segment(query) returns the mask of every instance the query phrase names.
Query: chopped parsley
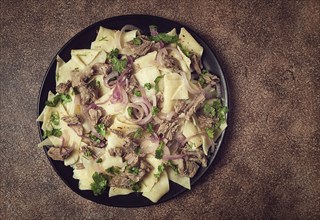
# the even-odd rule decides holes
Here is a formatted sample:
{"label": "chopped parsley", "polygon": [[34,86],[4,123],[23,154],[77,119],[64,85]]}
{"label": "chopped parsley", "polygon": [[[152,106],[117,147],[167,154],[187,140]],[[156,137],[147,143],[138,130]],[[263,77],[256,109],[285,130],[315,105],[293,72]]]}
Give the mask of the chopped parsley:
{"label": "chopped parsley", "polygon": [[136,45],[141,45],[142,44],[142,40],[140,38],[136,37],[133,39],[133,44]]}
{"label": "chopped parsley", "polygon": [[141,91],[137,90],[135,90],[134,93],[135,96],[140,97],[142,96]]}
{"label": "chopped parsley", "polygon": [[102,123],[98,124],[95,126],[96,131],[101,135],[104,137],[106,134],[106,129],[104,124]]}
{"label": "chopped parsley", "polygon": [[145,89],[146,87],[149,91],[152,87],[151,83],[145,83],[144,85]]}
{"label": "chopped parsley", "polygon": [[172,36],[165,33],[160,33],[154,36],[150,36],[149,39],[153,41],[157,42],[161,41],[165,43],[177,43],[179,39],[178,35],[174,35]]}
{"label": "chopped parsley", "polygon": [[163,74],[162,76],[158,76],[154,81],[155,85],[155,88],[156,92],[159,92],[159,83],[162,78],[163,78]]}
{"label": "chopped parsley", "polygon": [[225,123],[226,120],[226,116],[225,116],[228,111],[228,108],[225,106],[223,106],[221,100],[214,100],[212,104],[208,103],[205,103],[203,110],[205,114],[206,115],[213,118],[217,118],[218,120],[218,122],[213,125],[215,126],[208,128],[205,129],[207,134],[209,137],[209,138],[213,139],[214,137],[215,132],[218,130],[221,124]]}
{"label": "chopped parsley", "polygon": [[87,159],[93,156],[93,155],[92,151],[88,148],[87,147],[83,147],[82,149],[84,157]]}
{"label": "chopped parsley", "polygon": [[133,107],[128,107],[127,110],[129,116],[132,117],[133,111]]}
{"label": "chopped parsley", "polygon": [[177,174],[179,174],[178,167],[179,166],[175,164],[170,160],[169,159],[168,163],[167,163],[170,168]]}
{"label": "chopped parsley", "polygon": [[142,129],[140,128],[138,128],[135,132],[133,136],[134,139],[138,139],[142,137]]}
{"label": "chopped parsley", "polygon": [[138,155],[141,153],[141,147],[139,146],[135,148],[134,152]]}
{"label": "chopped parsley", "polygon": [[107,172],[111,174],[116,175],[120,174],[120,168],[115,166],[112,166],[108,168],[107,167],[106,172]]}
{"label": "chopped parsley", "polygon": [[185,55],[188,57],[192,56],[191,55],[191,52],[186,49],[186,47],[185,47],[180,43],[178,43],[178,45],[180,49],[183,53]]}
{"label": "chopped parsley", "polygon": [[139,182],[136,182],[132,181],[131,185],[131,189],[136,192],[138,192],[139,191],[141,187]]}
{"label": "chopped parsley", "polygon": [[102,161],[102,158],[100,158],[96,160],[96,163],[102,163],[103,159]]}
{"label": "chopped parsley", "polygon": [[201,75],[203,74],[200,75],[198,80],[202,88],[203,86],[204,88],[204,86],[206,82],[203,76]]}
{"label": "chopped parsley", "polygon": [[92,183],[91,184],[91,189],[93,192],[95,196],[101,195],[106,188],[107,186],[107,182],[108,182],[106,177],[103,174],[96,172],[92,175],[92,178],[94,182]]}
{"label": "chopped parsley", "polygon": [[147,126],[147,132],[149,133],[153,133],[154,132],[153,125],[150,123],[148,123]]}
{"label": "chopped parsley", "polygon": [[43,139],[49,136],[52,136],[59,137],[63,134],[62,133],[61,129],[52,128],[54,129],[50,130],[45,130],[43,135]]}
{"label": "chopped parsley", "polygon": [[164,154],[164,151],[163,150],[165,146],[165,144],[162,140],[159,144],[159,145],[156,150],[155,153],[155,158],[159,159],[163,159],[162,158]]}
{"label": "chopped parsley", "polygon": [[134,167],[129,167],[128,172],[132,174],[137,175],[139,174],[139,167],[133,166]]}
{"label": "chopped parsley", "polygon": [[100,143],[101,141],[99,138],[92,134],[89,134],[89,138],[93,141],[97,143]]}
{"label": "chopped parsley", "polygon": [[160,111],[158,107],[154,106],[153,106],[151,111],[152,115],[152,116],[156,116],[159,112]]}
{"label": "chopped parsley", "polygon": [[50,120],[52,124],[57,126],[58,124],[59,126],[60,120],[59,113],[57,112],[52,112],[51,117],[50,115]]}
{"label": "chopped parsley", "polygon": [[70,95],[68,94],[59,93],[57,94],[56,94],[52,100],[53,101],[46,101],[45,104],[50,107],[54,107],[57,106],[58,103],[61,102],[64,104],[65,104],[72,101],[72,99]]}
{"label": "chopped parsley", "polygon": [[107,55],[107,59],[112,63],[114,70],[115,70],[120,73],[124,70],[127,64],[127,60],[125,59],[118,59],[119,51],[117,48],[115,49],[114,49]]}
{"label": "chopped parsley", "polygon": [[159,179],[164,170],[164,165],[162,164],[160,165],[159,165],[157,169],[158,169],[158,172],[153,175],[158,179]]}

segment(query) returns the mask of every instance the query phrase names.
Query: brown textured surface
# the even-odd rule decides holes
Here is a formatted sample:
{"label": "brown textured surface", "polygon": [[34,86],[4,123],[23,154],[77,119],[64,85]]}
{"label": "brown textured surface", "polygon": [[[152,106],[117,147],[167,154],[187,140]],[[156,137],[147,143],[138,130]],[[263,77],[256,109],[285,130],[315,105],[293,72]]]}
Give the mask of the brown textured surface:
{"label": "brown textured surface", "polygon": [[[319,136],[320,76],[320,25],[320,4],[318,0],[310,1],[231,1],[156,1],[152,0],[126,1],[79,1],[67,3],[63,1],[6,1],[1,1],[1,59],[0,63],[1,85],[1,129],[0,138],[1,152],[0,156],[1,166],[0,219],[81,219],[85,218],[98,219],[244,219],[264,219],[268,218],[285,219],[320,219],[320,141]],[[111,16],[138,13],[157,15],[189,25],[207,40],[215,50],[222,63],[228,77],[232,104],[231,109],[230,125],[225,144],[219,153],[217,160],[204,178],[194,186],[192,190],[168,202],[150,207],[135,209],[112,208],[96,204],[80,197],[65,186],[50,166],[42,150],[35,147],[39,139],[35,121],[36,117],[37,98],[43,76],[51,60],[60,47],[77,32],[94,22]]]}

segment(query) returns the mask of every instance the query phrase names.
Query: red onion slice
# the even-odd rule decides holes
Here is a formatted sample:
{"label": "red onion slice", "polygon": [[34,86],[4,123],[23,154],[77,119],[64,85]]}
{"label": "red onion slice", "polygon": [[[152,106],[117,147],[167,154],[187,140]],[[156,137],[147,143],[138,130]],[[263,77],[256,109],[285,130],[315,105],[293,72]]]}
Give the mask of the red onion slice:
{"label": "red onion slice", "polygon": [[[197,85],[191,84],[191,82],[187,79],[186,74],[184,71],[180,71],[180,73],[183,79],[184,83],[186,86],[189,93],[194,94],[192,95],[198,94],[202,92],[202,88],[195,86]],[[198,88],[193,88],[193,87],[197,87]]]}
{"label": "red onion slice", "polygon": [[119,76],[119,73],[115,71],[112,72],[105,77],[104,78],[104,85],[109,88],[113,88],[115,86],[116,82],[117,81],[114,81],[110,82],[110,80],[114,78]]}

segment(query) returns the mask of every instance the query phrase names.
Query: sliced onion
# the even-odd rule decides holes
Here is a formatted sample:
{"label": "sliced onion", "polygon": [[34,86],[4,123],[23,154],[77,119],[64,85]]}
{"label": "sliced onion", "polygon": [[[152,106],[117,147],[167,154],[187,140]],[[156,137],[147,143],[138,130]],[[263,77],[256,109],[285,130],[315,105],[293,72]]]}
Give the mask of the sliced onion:
{"label": "sliced onion", "polygon": [[117,81],[113,81],[111,85],[110,82],[110,80],[114,78],[119,76],[119,73],[115,71],[113,71],[104,78],[104,85],[109,88],[113,88],[115,86],[116,82]]}
{"label": "sliced onion", "polygon": [[122,34],[127,31],[135,30],[139,30],[138,31],[140,34],[140,29],[133,25],[127,25],[123,26],[121,30],[116,32],[115,34],[116,44],[118,49],[122,49]]}
{"label": "sliced onion", "polygon": [[144,115],[143,113],[144,111],[141,106],[138,105],[134,103],[130,103],[126,106],[128,107],[132,107],[132,108],[137,110],[140,114],[140,115],[135,117],[138,119],[130,119],[133,123],[137,123],[142,120],[142,119]]}
{"label": "sliced onion", "polygon": [[157,27],[152,25],[149,26],[150,34],[151,36],[155,36],[158,35]]}
{"label": "sliced onion", "polygon": [[188,92],[189,92],[194,95],[197,94],[201,93],[202,91],[202,89],[198,87],[197,88],[197,89],[191,87],[193,87],[196,85],[191,84],[189,80],[187,79],[186,74],[184,71],[180,71],[180,73],[183,79],[185,85],[186,85]]}
{"label": "sliced onion", "polygon": [[144,125],[148,123],[152,120],[152,112],[150,112],[149,115],[148,115],[140,121],[137,123],[140,125]]}
{"label": "sliced onion", "polygon": [[166,49],[167,48],[163,48],[159,50],[156,56],[156,61],[159,65],[160,66],[164,66],[164,62],[163,60],[165,55],[169,54],[168,53]]}

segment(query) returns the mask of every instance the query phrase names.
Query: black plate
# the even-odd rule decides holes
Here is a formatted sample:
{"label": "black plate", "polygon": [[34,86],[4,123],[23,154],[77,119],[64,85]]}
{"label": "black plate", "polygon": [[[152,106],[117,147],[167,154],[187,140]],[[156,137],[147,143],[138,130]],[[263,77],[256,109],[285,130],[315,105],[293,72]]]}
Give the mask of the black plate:
{"label": "black plate", "polygon": [[[63,46],[57,54],[65,61],[69,60],[71,57],[71,49],[79,49],[90,48],[90,43],[95,40],[99,27],[102,26],[111,29],[116,29],[120,30],[124,25],[129,24],[135,25],[141,29],[143,33],[149,33],[149,25],[157,25],[160,32],[165,32],[175,28],[179,31],[181,27],[185,27],[204,48],[202,59],[203,64],[206,69],[218,75],[221,81],[222,95],[226,105],[228,105],[228,94],[226,81],[222,70],[215,55],[208,45],[208,44],[193,31],[189,28],[176,22],[164,18],[146,15],[124,15],[103,20],[89,26],[77,34]],[[71,167],[67,167],[60,161],[55,161],[48,157],[49,160],[54,169],[64,182],[76,193],[85,198],[98,203],[111,206],[122,207],[140,207],[155,204],[138,193],[133,193],[123,196],[108,197],[108,189],[102,196],[94,196],[92,191],[83,191],[78,189],[78,180],[72,179],[73,171]],[[49,91],[55,91],[55,81],[56,55],[52,61],[45,75],[38,100],[38,114],[39,116],[45,106],[45,102]],[[222,143],[225,131],[223,132],[217,142],[217,144],[213,152],[209,157],[208,162],[208,167],[199,169],[195,177],[191,178],[191,185],[194,185],[199,179],[205,173],[212,163]],[[166,201],[173,198],[186,191],[186,189],[170,181],[170,191],[159,200],[158,203]],[[38,123],[40,137],[42,136],[41,127],[41,123]],[[45,148],[45,152],[47,153],[47,148]]]}

